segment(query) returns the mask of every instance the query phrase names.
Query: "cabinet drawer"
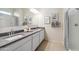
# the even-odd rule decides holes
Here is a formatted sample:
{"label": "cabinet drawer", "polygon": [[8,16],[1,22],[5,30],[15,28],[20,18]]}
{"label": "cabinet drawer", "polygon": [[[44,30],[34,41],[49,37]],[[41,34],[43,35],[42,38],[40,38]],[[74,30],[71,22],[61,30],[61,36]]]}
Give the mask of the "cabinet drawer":
{"label": "cabinet drawer", "polygon": [[12,51],[21,46],[28,41],[32,39],[32,36],[28,36],[30,37],[27,37],[23,39],[13,43],[2,48],[0,48],[0,50],[5,51]]}

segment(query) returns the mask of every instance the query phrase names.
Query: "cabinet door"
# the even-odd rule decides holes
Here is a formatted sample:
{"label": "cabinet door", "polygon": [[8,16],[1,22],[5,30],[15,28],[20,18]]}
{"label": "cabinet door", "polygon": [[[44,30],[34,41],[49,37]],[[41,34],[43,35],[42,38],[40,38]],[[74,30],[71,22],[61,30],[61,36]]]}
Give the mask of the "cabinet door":
{"label": "cabinet door", "polygon": [[43,30],[41,31],[40,32],[40,44],[44,39],[44,30]]}
{"label": "cabinet door", "polygon": [[34,34],[33,35],[33,46],[32,50],[34,50],[38,47],[39,43],[39,32]]}
{"label": "cabinet door", "polygon": [[32,51],[32,46],[31,48],[32,43],[30,39],[29,41],[28,41],[21,46],[16,49],[15,51]]}

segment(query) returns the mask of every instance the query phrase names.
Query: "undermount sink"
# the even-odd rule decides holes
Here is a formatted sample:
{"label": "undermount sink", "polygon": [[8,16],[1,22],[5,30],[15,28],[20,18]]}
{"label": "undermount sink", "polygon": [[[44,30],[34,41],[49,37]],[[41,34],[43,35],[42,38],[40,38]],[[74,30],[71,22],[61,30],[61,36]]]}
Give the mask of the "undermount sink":
{"label": "undermount sink", "polygon": [[12,40],[15,40],[23,37],[23,35],[16,35],[18,36],[9,37],[11,38],[7,38],[4,40],[10,40],[8,41]]}

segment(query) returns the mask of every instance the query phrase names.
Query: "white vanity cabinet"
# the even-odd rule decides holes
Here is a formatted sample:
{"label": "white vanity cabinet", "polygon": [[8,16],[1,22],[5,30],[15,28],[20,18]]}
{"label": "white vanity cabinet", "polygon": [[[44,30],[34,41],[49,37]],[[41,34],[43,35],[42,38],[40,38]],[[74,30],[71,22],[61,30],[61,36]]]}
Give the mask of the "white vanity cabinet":
{"label": "white vanity cabinet", "polygon": [[40,44],[44,39],[44,30],[41,30],[40,33]]}
{"label": "white vanity cabinet", "polygon": [[18,39],[18,41],[12,43],[1,48],[0,47],[0,51],[35,51],[35,50],[40,44],[44,39],[44,30],[41,30],[35,33],[32,33],[32,34],[24,38]]}
{"label": "white vanity cabinet", "polygon": [[39,37],[40,33],[38,32],[34,34],[33,35],[33,42],[32,49],[33,51],[39,46],[40,42],[39,41]]}
{"label": "white vanity cabinet", "polygon": [[[29,36],[25,38],[15,42],[4,47],[0,48],[0,52],[1,50],[4,51],[16,51],[21,50],[25,49],[23,50],[31,50],[31,44],[32,36]],[[23,47],[23,49],[22,49],[22,45]],[[25,46],[26,46],[26,47],[25,48]]]}

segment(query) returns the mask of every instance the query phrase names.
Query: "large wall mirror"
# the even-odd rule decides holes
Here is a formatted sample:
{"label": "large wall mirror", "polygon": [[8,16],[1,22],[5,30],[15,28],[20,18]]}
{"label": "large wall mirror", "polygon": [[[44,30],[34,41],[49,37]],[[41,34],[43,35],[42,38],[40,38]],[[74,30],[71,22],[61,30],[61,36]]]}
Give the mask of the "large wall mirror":
{"label": "large wall mirror", "polygon": [[[8,32],[12,30],[14,30],[13,26],[14,27],[16,27],[18,29],[17,27],[22,26],[23,26],[24,18],[24,11],[23,10],[25,9],[19,8],[0,8],[0,30],[1,32],[0,33],[4,32]],[[17,29],[15,29],[15,30],[16,30]]]}
{"label": "large wall mirror", "polygon": [[26,16],[24,17],[24,21],[23,25],[31,25],[32,23],[32,16]]}
{"label": "large wall mirror", "polygon": [[13,19],[14,17],[13,22],[13,26],[23,26],[24,18],[24,9],[20,8],[14,8],[13,11]]}
{"label": "large wall mirror", "polygon": [[[0,31],[2,32],[3,31],[4,32],[10,30],[8,31],[14,30],[18,30],[16,29],[20,30],[18,29],[23,28],[23,26],[27,25],[32,23],[32,16],[29,15],[31,14],[29,10],[30,9],[20,8],[0,8]],[[9,30],[9,28],[10,28],[10,29]]]}
{"label": "large wall mirror", "polygon": [[12,18],[12,13],[10,8],[0,8],[0,28],[11,27],[12,23],[11,16]]}

